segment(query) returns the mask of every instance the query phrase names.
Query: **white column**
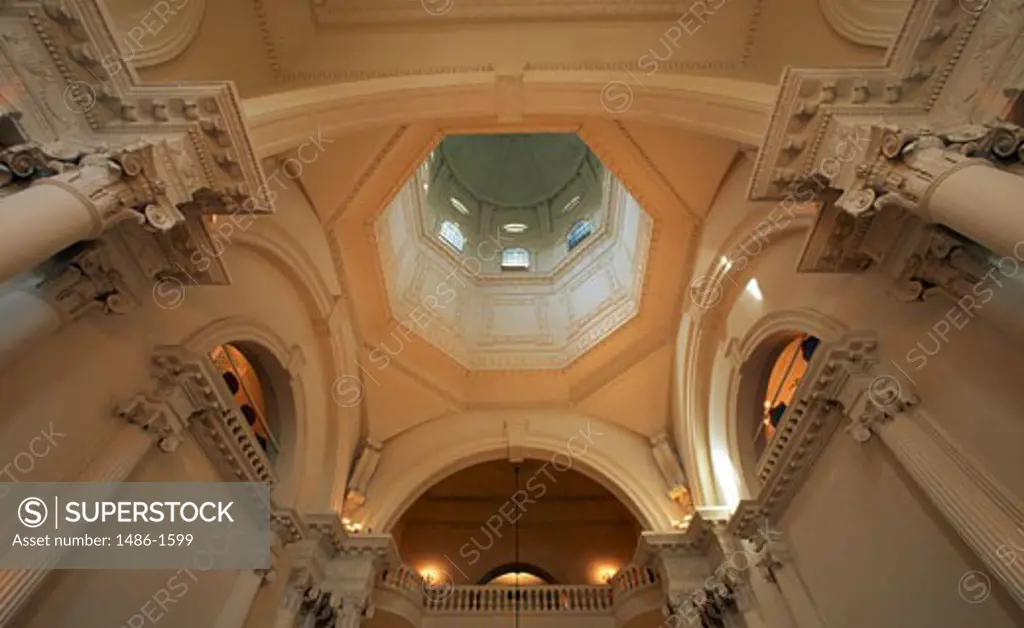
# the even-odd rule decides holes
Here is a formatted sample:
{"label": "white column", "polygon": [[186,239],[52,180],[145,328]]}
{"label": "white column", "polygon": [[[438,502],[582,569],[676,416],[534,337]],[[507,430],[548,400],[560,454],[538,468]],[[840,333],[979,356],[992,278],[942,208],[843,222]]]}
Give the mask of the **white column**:
{"label": "white column", "polygon": [[1024,233],[1024,177],[995,167],[982,160],[970,160],[964,162],[936,181],[928,194],[921,212],[927,220],[945,225],[1003,256],[1019,255],[1018,259],[1024,258]]}
{"label": "white column", "polygon": [[254,570],[245,570],[240,572],[230,593],[215,623],[213,628],[242,628],[248,615],[254,600],[263,581],[263,574]]}
{"label": "white column", "polygon": [[[75,480],[79,482],[123,482],[141,461],[152,446],[153,439],[134,425],[120,424],[114,437]],[[18,613],[37,591],[60,555],[56,551],[40,555],[40,565],[34,569],[16,569],[0,571],[0,628],[10,627]]]}
{"label": "white column", "polygon": [[1018,604],[1024,607],[1024,561],[1006,561],[999,551],[1024,525],[1024,507],[1015,499],[1002,491],[952,443],[923,411],[916,409],[909,412],[898,413],[891,420],[875,422],[871,427],[910,475],[968,545],[1005,587]]}
{"label": "white column", "polygon": [[20,356],[30,351],[34,345],[57,331],[62,326],[62,318],[58,311],[41,295],[36,291],[32,281],[26,281],[11,288],[0,296],[0,369],[11,363]]}
{"label": "white column", "polygon": [[26,189],[0,199],[0,283],[29,270],[61,250],[77,242],[98,237],[110,225],[132,215],[131,210],[126,209],[118,195],[127,191],[114,188],[122,176],[118,165],[106,159],[95,159],[70,172],[43,179]]}

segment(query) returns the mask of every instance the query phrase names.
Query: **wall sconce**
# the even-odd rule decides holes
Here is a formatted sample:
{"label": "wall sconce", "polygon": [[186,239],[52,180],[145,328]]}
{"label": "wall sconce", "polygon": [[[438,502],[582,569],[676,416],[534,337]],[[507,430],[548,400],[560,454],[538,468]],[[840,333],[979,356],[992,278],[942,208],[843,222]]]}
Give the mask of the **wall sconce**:
{"label": "wall sconce", "polygon": [[605,565],[597,568],[597,579],[604,584],[609,584],[618,571],[616,567]]}

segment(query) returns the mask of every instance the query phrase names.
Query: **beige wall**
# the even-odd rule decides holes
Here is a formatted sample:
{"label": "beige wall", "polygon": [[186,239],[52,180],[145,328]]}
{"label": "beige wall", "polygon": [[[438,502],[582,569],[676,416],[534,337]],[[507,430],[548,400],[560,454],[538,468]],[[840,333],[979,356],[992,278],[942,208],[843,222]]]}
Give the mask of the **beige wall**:
{"label": "beige wall", "polygon": [[519,485],[534,502],[518,497],[521,509],[510,501],[515,491],[510,462],[497,461],[471,467],[443,480],[412,505],[402,518],[396,538],[401,556],[406,563],[419,570],[429,566],[444,571],[459,585],[474,584],[492,569],[515,562],[514,521],[519,525],[520,562],[532,564],[546,571],[560,584],[600,583],[595,574],[599,566],[621,567],[629,563],[637,544],[640,528],[628,510],[600,485],[572,470],[560,472],[547,465],[547,474],[537,471],[544,462],[530,460],[523,464]]}
{"label": "beige wall", "polygon": [[[117,570],[93,571],[76,570],[56,572],[30,606],[19,617],[19,626],[26,628],[60,628],[74,626],[82,628],[140,628],[157,624],[169,628],[188,628],[211,625],[233,585],[237,572],[202,570],[203,563],[189,570],[149,570],[139,571]],[[191,439],[172,455],[150,454],[127,480],[133,482],[202,481],[218,481],[217,472],[197,444]]]}
{"label": "beige wall", "polygon": [[960,579],[972,571],[986,571],[983,565],[940,518],[935,510],[899,471],[879,440],[860,445],[843,434],[836,434],[811,477],[779,525],[790,541],[798,570],[827,626],[834,628],[858,628],[864,626],[926,626],[937,628],[972,626],[998,628],[1024,625],[1024,611],[997,591],[979,603],[972,602],[982,597],[974,582],[966,580],[961,594]]}

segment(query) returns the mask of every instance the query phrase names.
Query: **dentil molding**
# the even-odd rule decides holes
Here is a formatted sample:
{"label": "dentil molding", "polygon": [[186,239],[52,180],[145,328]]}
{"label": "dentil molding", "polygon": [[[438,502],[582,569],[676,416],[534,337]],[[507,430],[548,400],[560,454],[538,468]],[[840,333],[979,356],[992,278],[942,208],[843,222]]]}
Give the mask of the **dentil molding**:
{"label": "dentil molding", "polygon": [[972,4],[947,0],[914,2],[881,68],[786,70],[782,79],[779,94],[747,193],[751,199],[771,199],[793,194],[793,186],[817,173],[827,176],[836,166],[826,160],[846,162],[848,127],[870,120],[898,121],[900,126],[936,126],[944,128],[972,120],[997,118],[1005,105],[1004,88],[1018,87],[1024,68],[1012,57],[1022,46],[1020,33],[1024,26],[1024,8],[1019,0],[992,0],[984,4],[984,10],[968,10]]}

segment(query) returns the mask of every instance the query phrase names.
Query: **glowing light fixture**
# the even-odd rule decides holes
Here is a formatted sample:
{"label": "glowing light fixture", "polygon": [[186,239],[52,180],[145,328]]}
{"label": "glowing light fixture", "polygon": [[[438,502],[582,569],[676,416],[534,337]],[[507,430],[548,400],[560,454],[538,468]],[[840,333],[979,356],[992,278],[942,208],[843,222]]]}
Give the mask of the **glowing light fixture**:
{"label": "glowing light fixture", "polygon": [[524,232],[528,230],[528,225],[521,223],[507,223],[502,227],[505,232],[512,234],[519,234]]}
{"label": "glowing light fixture", "polygon": [[733,264],[731,260],[725,256],[720,257],[720,265],[727,273],[731,268]]}
{"label": "glowing light fixture", "polygon": [[745,287],[746,292],[758,301],[763,301],[763,294],[757,281],[756,278],[751,278]]}
{"label": "glowing light fixture", "polygon": [[454,197],[450,197],[449,200],[451,204],[456,210],[465,215],[469,215],[469,211],[467,207],[458,199]]}
{"label": "glowing light fixture", "polygon": [[617,567],[610,565],[599,565],[596,569],[597,580],[602,583],[608,584],[618,571]]}
{"label": "glowing light fixture", "polygon": [[578,194],[569,200],[563,208],[562,212],[565,213],[572,211],[575,207],[579,205],[581,198]]}

